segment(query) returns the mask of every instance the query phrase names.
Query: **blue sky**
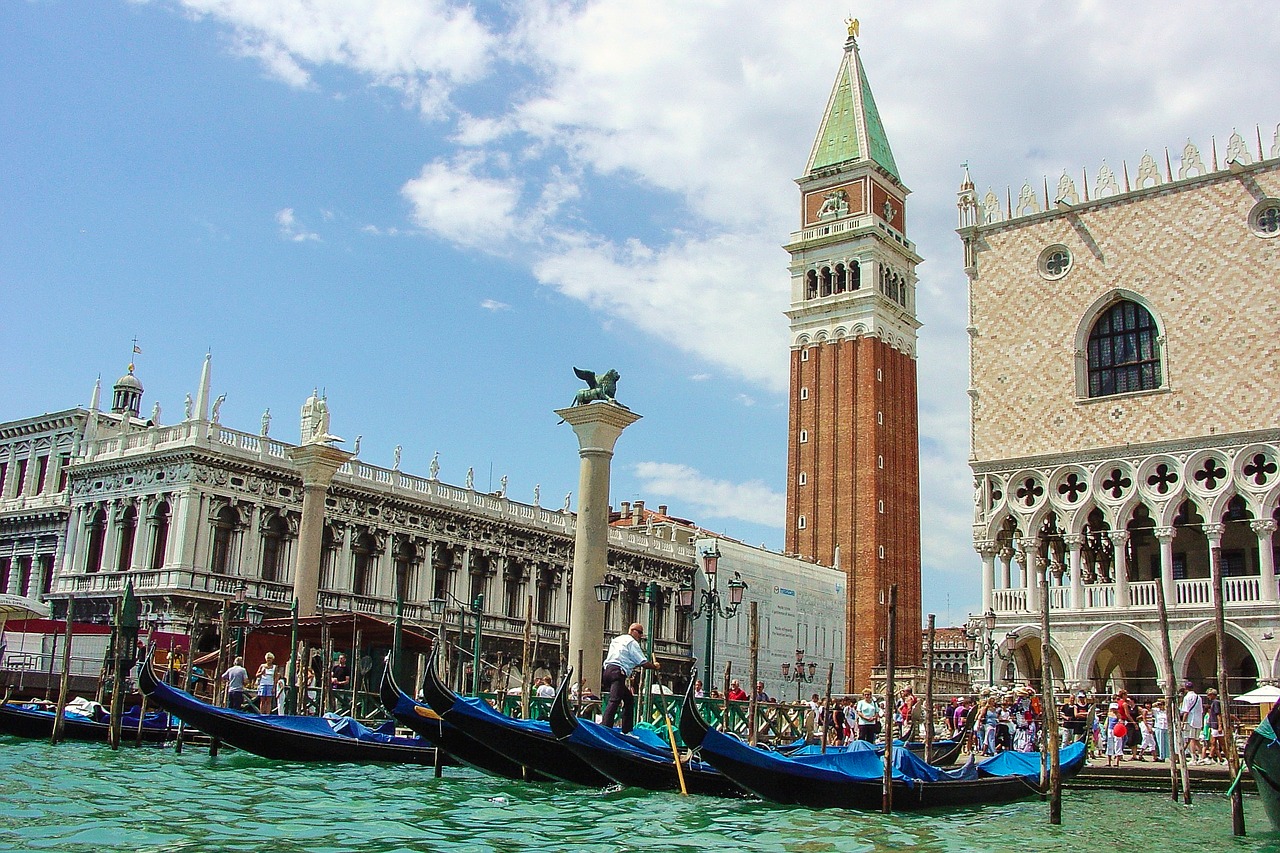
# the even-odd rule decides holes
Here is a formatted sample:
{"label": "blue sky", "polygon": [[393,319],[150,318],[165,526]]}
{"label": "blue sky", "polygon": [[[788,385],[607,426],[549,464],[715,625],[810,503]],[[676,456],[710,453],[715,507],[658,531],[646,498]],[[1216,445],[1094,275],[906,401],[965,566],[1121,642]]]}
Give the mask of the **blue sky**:
{"label": "blue sky", "polygon": [[[76,2],[18,0],[0,5],[0,288],[0,419],[84,405],[99,372],[108,386],[126,367],[134,335],[143,350],[136,369],[164,422],[178,421],[208,349],[224,424],[253,431],[270,406],[275,436],[296,441],[298,408],[314,385],[326,389],[337,435],[363,435],[361,459],[388,467],[399,443],[405,471],[422,473],[438,449],[444,479],[460,484],[471,466],[481,489],[509,476],[511,497],[558,505],[577,482],[576,442],[549,410],[568,403],[577,385],[570,366],[621,371],[619,398],[645,417],[618,444],[613,501],[643,499],[753,543],[781,546],[785,483],[787,255],[779,247],[798,223],[796,186],[841,54],[847,5],[833,2],[634,0],[454,4],[443,0],[180,0]],[[1252,140],[1256,122],[1269,149],[1280,112],[1264,71],[1277,52],[1280,7],[1254,3],[993,2],[880,2],[862,12],[862,55],[910,198],[908,231],[920,249],[920,358],[925,606],[946,624],[977,608],[979,565],[970,545],[965,300],[954,204],[961,163],[968,161],[980,191],[1111,165],[1193,140],[1205,150],[1237,127]]]}

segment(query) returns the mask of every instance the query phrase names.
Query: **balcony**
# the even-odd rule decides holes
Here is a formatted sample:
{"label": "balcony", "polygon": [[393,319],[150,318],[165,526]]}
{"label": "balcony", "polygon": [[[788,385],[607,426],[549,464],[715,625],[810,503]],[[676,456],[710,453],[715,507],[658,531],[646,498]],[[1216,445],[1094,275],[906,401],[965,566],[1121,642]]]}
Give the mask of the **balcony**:
{"label": "balcony", "polygon": [[[1069,586],[1053,586],[1049,588],[1050,608],[1055,611],[1091,612],[1095,611],[1146,612],[1155,613],[1157,609],[1157,581],[1133,581],[1127,585],[1129,604],[1120,605],[1116,584],[1087,584],[1082,589],[1082,605],[1077,611],[1071,607],[1071,590]],[[1263,598],[1259,575],[1223,578],[1223,602],[1225,608],[1252,608],[1265,605],[1277,606],[1280,591],[1270,600]],[[1175,580],[1173,600],[1168,602],[1169,608],[1210,608],[1212,604],[1212,586],[1209,578]],[[993,609],[998,614],[1018,614],[1038,611],[1039,601],[1035,594],[1029,595],[1025,587],[992,590]]]}

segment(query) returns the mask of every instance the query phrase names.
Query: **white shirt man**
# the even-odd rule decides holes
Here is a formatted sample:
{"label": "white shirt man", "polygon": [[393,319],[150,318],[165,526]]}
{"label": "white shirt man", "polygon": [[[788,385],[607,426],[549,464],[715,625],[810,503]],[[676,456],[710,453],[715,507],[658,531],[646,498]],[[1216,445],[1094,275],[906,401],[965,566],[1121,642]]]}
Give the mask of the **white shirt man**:
{"label": "white shirt man", "polygon": [[536,694],[537,698],[541,698],[550,699],[555,697],[555,689],[552,684],[552,679],[548,676],[544,676],[540,681],[536,689]]}
{"label": "white shirt man", "polygon": [[602,692],[608,690],[609,700],[602,717],[602,724],[611,728],[620,707],[622,712],[621,730],[625,733],[632,730],[634,723],[634,697],[627,684],[628,677],[638,668],[660,669],[659,664],[647,660],[639,642],[644,636],[643,626],[634,622],[625,634],[614,638],[611,642],[605,659],[601,682]]}
{"label": "white shirt man", "polygon": [[1204,705],[1203,701],[1193,688],[1192,683],[1188,681],[1184,685],[1186,691],[1180,706],[1180,715],[1184,725],[1184,734],[1187,740],[1190,756],[1198,760],[1203,758],[1202,732],[1204,720]]}

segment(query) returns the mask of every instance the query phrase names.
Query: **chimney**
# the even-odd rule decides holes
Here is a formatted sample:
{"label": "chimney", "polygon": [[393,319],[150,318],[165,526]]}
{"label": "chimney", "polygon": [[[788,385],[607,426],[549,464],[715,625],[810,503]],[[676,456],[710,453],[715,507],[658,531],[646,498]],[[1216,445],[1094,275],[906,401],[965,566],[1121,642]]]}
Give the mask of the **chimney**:
{"label": "chimney", "polygon": [[658,507],[658,514],[665,516],[668,514],[668,506],[660,504]]}
{"label": "chimney", "polygon": [[631,512],[629,501],[621,501],[620,520],[628,520]]}
{"label": "chimney", "polygon": [[634,502],[634,520],[637,524],[643,522],[644,512],[644,507],[645,503],[642,499]]}

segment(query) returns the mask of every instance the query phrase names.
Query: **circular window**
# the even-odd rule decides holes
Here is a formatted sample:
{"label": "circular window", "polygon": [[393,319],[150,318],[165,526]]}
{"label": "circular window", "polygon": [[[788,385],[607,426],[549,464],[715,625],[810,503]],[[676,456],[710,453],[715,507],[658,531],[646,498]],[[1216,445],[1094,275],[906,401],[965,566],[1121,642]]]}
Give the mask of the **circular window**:
{"label": "circular window", "polygon": [[1055,244],[1045,249],[1040,255],[1038,265],[1040,273],[1043,277],[1049,280],[1056,280],[1065,276],[1072,269],[1073,259],[1068,248],[1060,244]]}
{"label": "circular window", "polygon": [[1250,214],[1249,223],[1252,231],[1258,236],[1266,238],[1280,236],[1280,200],[1274,199],[1264,199],[1253,208]]}

